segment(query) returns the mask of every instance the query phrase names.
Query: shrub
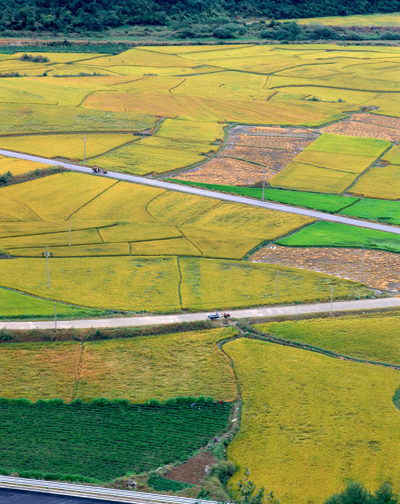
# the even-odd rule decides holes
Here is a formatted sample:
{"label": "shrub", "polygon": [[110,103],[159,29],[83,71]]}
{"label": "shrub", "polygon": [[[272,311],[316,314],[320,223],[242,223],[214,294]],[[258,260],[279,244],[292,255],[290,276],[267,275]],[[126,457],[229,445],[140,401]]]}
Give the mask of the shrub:
{"label": "shrub", "polygon": [[224,39],[235,38],[233,34],[225,28],[219,27],[215,29],[213,33],[213,36],[219,39]]}

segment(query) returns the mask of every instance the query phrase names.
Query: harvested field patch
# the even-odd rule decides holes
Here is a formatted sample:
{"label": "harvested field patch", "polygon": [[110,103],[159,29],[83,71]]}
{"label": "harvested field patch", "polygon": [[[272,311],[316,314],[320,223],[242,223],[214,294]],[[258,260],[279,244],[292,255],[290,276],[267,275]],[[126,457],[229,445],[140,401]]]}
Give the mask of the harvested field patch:
{"label": "harvested field patch", "polygon": [[400,442],[399,438],[400,418],[392,400],[400,385],[400,376],[398,371],[370,365],[342,361],[311,352],[243,338],[224,345],[224,349],[233,360],[244,404],[242,410],[241,429],[228,448],[228,459],[239,466],[239,470],[229,482],[235,483],[242,478],[246,467],[251,471],[251,477],[255,484],[273,490],[275,495],[288,504],[322,503],[329,497],[343,488],[347,478],[365,483],[373,491],[381,484],[381,474],[394,481],[396,493],[400,490],[400,486],[396,477],[400,466],[395,454],[400,452]]}
{"label": "harvested field patch", "polygon": [[370,124],[358,121],[352,121],[350,120],[336,123],[321,129],[320,131],[326,133],[332,133],[354,137],[374,138],[385,139],[394,142],[400,141],[400,128],[399,130],[374,124]]}
{"label": "harvested field patch", "polygon": [[278,149],[261,148],[236,145],[229,145],[221,152],[221,156],[237,158],[266,166],[270,169],[277,171],[281,170],[295,158],[298,152],[294,151],[286,151]]}
{"label": "harvested field patch", "polygon": [[[267,245],[250,256],[249,261],[271,264],[275,264],[325,273],[357,282],[361,282],[361,250],[350,248],[298,247],[286,247],[275,245]],[[400,291],[400,254],[374,250],[364,249],[363,283],[372,288],[381,290]]]}
{"label": "harvested field patch", "polygon": [[374,167],[372,168],[358,179],[354,186],[350,189],[349,194],[362,195],[372,198],[379,198],[392,200],[396,200],[400,199],[400,188],[399,184],[400,176],[400,165],[390,165],[382,167]]}
{"label": "harvested field patch", "polygon": [[374,114],[352,114],[352,121],[358,121],[362,122],[366,124],[370,124],[389,128],[393,128],[396,130],[400,130],[400,118]]}
{"label": "harvested field patch", "polygon": [[305,148],[312,143],[313,139],[311,140],[293,137],[288,134],[288,136],[283,136],[286,132],[285,128],[280,130],[282,136],[258,135],[250,135],[240,134],[236,135],[234,134],[229,137],[227,144],[231,144],[243,146],[258,147],[281,149],[298,152]]}
{"label": "harvested field patch", "polygon": [[[240,160],[219,156],[188,172],[182,173],[182,172],[177,175],[179,179],[191,181],[222,184],[242,185],[254,184],[263,180],[263,167],[255,164]],[[276,172],[266,169],[266,180],[269,180]]]}

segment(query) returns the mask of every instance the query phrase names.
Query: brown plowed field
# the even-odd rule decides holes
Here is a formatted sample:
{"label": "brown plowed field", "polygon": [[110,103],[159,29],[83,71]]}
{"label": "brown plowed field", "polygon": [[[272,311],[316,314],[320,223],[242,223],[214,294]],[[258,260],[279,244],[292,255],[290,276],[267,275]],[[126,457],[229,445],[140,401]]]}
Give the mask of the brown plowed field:
{"label": "brown plowed field", "polygon": [[[262,181],[264,168],[261,166],[235,159],[218,157],[211,160],[189,172],[185,173],[180,173],[175,177],[181,180],[228,185],[251,185],[256,183]],[[276,173],[266,168],[266,180],[269,180]]]}
{"label": "brown plowed field", "polygon": [[198,485],[206,475],[205,468],[209,465],[216,464],[218,461],[211,452],[202,452],[184,463],[175,467],[167,473],[165,477],[172,480]]}
{"label": "brown plowed field", "polygon": [[[249,261],[276,264],[325,273],[359,282],[361,278],[361,250],[348,248],[284,247],[273,245],[268,245],[255,252],[249,259]],[[400,291],[400,254],[371,250],[364,250],[363,283],[372,288],[381,290]]]}
{"label": "brown plowed field", "polygon": [[400,142],[400,131],[390,127],[379,126],[374,124],[368,124],[364,122],[349,120],[351,121],[345,121],[333,124],[319,130],[323,133],[332,133],[355,137],[364,137],[385,139],[394,142]]}
{"label": "brown plowed field", "polygon": [[228,144],[259,147],[279,149],[282,149],[299,152],[312,143],[313,139],[307,139],[292,137],[285,137],[254,135],[232,135],[229,139],[227,143]]}
{"label": "brown plowed field", "polygon": [[388,128],[392,128],[400,130],[400,118],[369,114],[352,114],[352,120],[361,122],[369,124],[373,124],[379,126],[383,126]]}
{"label": "brown plowed field", "polygon": [[287,151],[276,149],[259,148],[255,147],[239,146],[229,146],[220,154],[224,157],[233,157],[260,164],[276,171],[279,171],[288,165],[298,154],[298,152],[292,151]]}

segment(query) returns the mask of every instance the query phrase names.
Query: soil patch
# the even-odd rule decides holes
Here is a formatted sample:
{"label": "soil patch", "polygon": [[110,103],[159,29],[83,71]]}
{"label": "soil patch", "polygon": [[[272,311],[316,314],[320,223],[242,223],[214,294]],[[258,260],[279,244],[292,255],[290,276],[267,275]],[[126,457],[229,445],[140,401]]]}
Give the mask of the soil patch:
{"label": "soil patch", "polygon": [[385,139],[394,142],[400,142],[400,131],[392,127],[388,127],[375,124],[364,123],[359,120],[351,121],[345,121],[333,124],[322,129],[320,131],[324,133],[331,133],[354,137],[375,138]]}
{"label": "soil patch", "polygon": [[[287,247],[272,245],[268,245],[254,252],[249,260],[253,262],[276,264],[330,274],[338,277],[360,282],[361,278],[361,250],[349,248]],[[382,290],[394,292],[400,291],[400,254],[371,250],[364,250],[363,283],[372,288]]]}
{"label": "soil patch", "polygon": [[206,474],[205,469],[208,465],[217,463],[218,461],[211,452],[202,452],[190,459],[186,462],[174,468],[165,475],[165,477],[172,480],[196,485],[200,483]]}

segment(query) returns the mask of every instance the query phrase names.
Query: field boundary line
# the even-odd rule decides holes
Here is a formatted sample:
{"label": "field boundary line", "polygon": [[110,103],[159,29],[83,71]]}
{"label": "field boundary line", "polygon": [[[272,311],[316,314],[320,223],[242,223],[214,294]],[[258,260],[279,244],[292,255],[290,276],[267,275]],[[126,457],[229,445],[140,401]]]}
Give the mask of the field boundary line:
{"label": "field boundary line", "polygon": [[200,253],[201,257],[204,257],[202,250],[191,240],[188,238],[180,228],[177,228],[182,234],[184,238],[190,242]]}
{"label": "field boundary line", "polygon": [[74,215],[83,208],[92,202],[100,196],[102,195],[110,189],[115,186],[120,182],[118,181],[116,181],[116,182],[108,187],[104,190],[99,193],[94,197],[93,198],[82,205],[66,218],[65,221],[69,221],[72,216]]}
{"label": "field boundary line", "polygon": [[165,223],[154,216],[150,213],[149,208],[148,208],[150,204],[158,198],[164,195],[169,191],[165,190],[161,193],[156,195],[147,202],[145,206],[145,210],[151,219],[153,219],[157,222],[158,222],[162,224],[166,224]]}
{"label": "field boundary line", "polygon": [[384,152],[382,152],[380,156],[376,158],[374,162],[369,165],[365,170],[356,177],[350,185],[350,186],[345,189],[340,195],[343,195],[353,187],[361,177],[367,173],[372,168],[376,166],[376,165],[387,152],[392,149],[393,145],[392,141],[391,144]]}

